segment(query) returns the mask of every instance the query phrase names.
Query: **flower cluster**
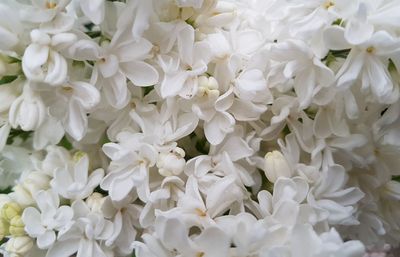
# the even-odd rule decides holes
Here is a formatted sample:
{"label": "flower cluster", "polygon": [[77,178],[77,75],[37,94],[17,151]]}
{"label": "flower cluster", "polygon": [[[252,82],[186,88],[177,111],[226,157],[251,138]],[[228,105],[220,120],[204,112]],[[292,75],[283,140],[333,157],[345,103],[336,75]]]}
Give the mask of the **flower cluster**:
{"label": "flower cluster", "polygon": [[365,253],[398,246],[400,238],[400,1],[396,0],[15,0],[1,0],[0,5],[0,173],[0,225],[1,253],[11,257],[223,257],[362,257]]}

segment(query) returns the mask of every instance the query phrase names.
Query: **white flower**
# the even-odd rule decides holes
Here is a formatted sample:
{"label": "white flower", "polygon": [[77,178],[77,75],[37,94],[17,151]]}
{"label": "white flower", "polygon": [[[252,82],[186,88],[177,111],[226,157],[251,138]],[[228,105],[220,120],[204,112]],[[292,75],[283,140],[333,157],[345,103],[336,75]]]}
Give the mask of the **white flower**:
{"label": "white flower", "polygon": [[[388,64],[390,56],[395,56],[399,51],[399,41],[395,38],[385,31],[379,31],[373,34],[365,40],[361,44],[354,46],[346,41],[344,35],[344,29],[336,26],[329,28],[325,33],[325,38],[330,49],[337,50],[352,48],[344,63],[341,67],[336,76],[337,80],[337,86],[341,88],[348,88],[354,85],[359,78],[361,79],[361,89],[363,93],[369,89],[379,102],[392,102],[398,99],[399,91],[394,85],[388,70]],[[398,58],[394,57],[394,61],[398,64]]]}
{"label": "white flower", "polygon": [[161,152],[158,157],[157,162],[156,164],[159,169],[159,173],[164,176],[170,176],[174,175],[176,176],[183,172],[186,163],[184,159],[185,155],[184,149],[177,147],[166,153],[162,152]]}
{"label": "white flower", "polygon": [[31,0],[33,6],[27,5],[22,5],[19,14],[24,22],[25,21],[35,23],[39,23],[41,29],[47,33],[51,33],[56,34],[62,32],[68,31],[72,28],[74,24],[74,18],[68,15],[64,11],[65,7],[69,4],[71,0]]}
{"label": "white flower", "polygon": [[155,165],[157,154],[154,148],[148,144],[142,143],[135,141],[137,142],[129,142],[138,144],[129,149],[130,148],[125,149],[119,145],[114,143],[108,143],[103,146],[103,151],[113,160],[110,166],[108,174],[104,178],[101,183],[101,187],[109,192],[111,199],[115,201],[121,201],[135,188],[137,188],[137,192],[139,196],[143,201],[147,201],[148,196],[150,192],[148,183],[149,173],[149,169]]}
{"label": "white flower", "polygon": [[76,36],[71,33],[60,33],[52,37],[40,30],[31,30],[31,38],[32,42],[26,49],[22,61],[22,66],[25,76],[29,79],[36,82],[44,82],[53,85],[60,85],[66,81],[68,69],[66,60],[58,51],[65,48],[76,40]]}
{"label": "white flower", "polygon": [[26,131],[34,130],[38,128],[44,121],[46,114],[45,107],[43,101],[38,93],[31,89],[31,84],[28,82],[26,82],[23,90],[23,94],[16,99],[13,103],[10,108],[9,115],[9,121],[11,126],[15,128],[19,126]]}
{"label": "white flower", "polygon": [[104,170],[100,168],[93,171],[89,174],[89,159],[86,153],[79,152],[73,157],[75,157],[73,162],[64,164],[64,166],[59,168],[54,171],[54,177],[50,183],[56,192],[65,198],[70,199],[83,199],[89,196],[93,191],[100,183],[104,175]]}
{"label": "white flower", "polygon": [[66,132],[70,134],[76,140],[81,140],[86,133],[88,124],[87,113],[91,111],[100,101],[100,93],[94,86],[88,83],[79,81],[75,81],[66,83],[57,88],[56,92],[52,91],[51,93],[56,95],[47,96],[53,102],[49,108],[50,114],[60,119]]}
{"label": "white flower", "polygon": [[[347,181],[348,177],[343,167],[338,165],[335,165],[324,169],[319,180],[314,187],[310,189],[310,193],[308,194],[307,199],[311,206],[312,205],[324,209],[329,212],[328,220],[330,224],[357,224],[358,222],[355,217],[351,216],[355,213],[357,206],[357,202],[364,197],[364,193],[357,187],[352,187],[344,188]],[[331,181],[335,181],[335,183],[331,183]]]}
{"label": "white flower", "polygon": [[25,209],[22,215],[22,219],[25,225],[25,229],[30,236],[37,239],[37,244],[39,248],[44,249],[50,248],[56,240],[56,235],[55,231],[61,231],[68,228],[72,225],[73,211],[69,206],[60,206],[60,202],[58,194],[51,190],[46,191],[41,191],[36,195],[35,199],[40,212],[35,207],[29,207]]}
{"label": "white flower", "polygon": [[113,225],[111,221],[107,220],[99,213],[91,213],[83,201],[77,200],[72,204],[72,208],[74,211],[74,219],[76,220],[73,226],[59,234],[56,243],[48,250],[46,257],[69,257],[75,253],[79,256],[93,256],[106,257],[107,248],[102,245],[101,243],[108,239],[112,235],[113,229]]}

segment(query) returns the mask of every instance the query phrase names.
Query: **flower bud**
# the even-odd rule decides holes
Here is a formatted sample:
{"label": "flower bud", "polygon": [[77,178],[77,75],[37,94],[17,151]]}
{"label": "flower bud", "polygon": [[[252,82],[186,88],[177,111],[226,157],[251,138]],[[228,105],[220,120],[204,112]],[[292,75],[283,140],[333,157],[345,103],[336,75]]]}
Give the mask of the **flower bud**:
{"label": "flower bud", "polygon": [[85,152],[81,151],[77,151],[73,156],[73,161],[76,163],[82,158],[86,156],[87,154]]}
{"label": "flower bud", "polygon": [[31,172],[23,181],[22,186],[32,195],[34,195],[41,190],[45,190],[49,188],[50,178],[47,174],[44,173],[39,171],[34,171],[36,172]]}
{"label": "flower bud", "polygon": [[9,232],[12,236],[24,236],[26,233],[24,228],[25,226],[20,215],[18,215],[11,219],[10,223]]}
{"label": "flower bud", "polygon": [[15,202],[11,202],[4,204],[4,205],[1,211],[1,213],[2,217],[5,221],[10,222],[12,218],[21,214],[22,210],[20,206]]}
{"label": "flower bud", "polygon": [[0,194],[0,209],[4,207],[3,206],[7,203],[11,202],[12,201],[8,194]]}
{"label": "flower bud", "polygon": [[30,237],[26,236],[21,236],[19,237],[11,237],[9,241],[6,244],[6,251],[10,252],[10,253],[22,255],[26,254],[33,246],[33,241]]}
{"label": "flower bud", "polygon": [[8,223],[3,220],[4,219],[0,219],[0,242],[4,237],[9,235],[9,227]]}
{"label": "flower bud", "polygon": [[269,152],[266,154],[265,159],[265,169],[264,171],[266,176],[270,182],[275,183],[278,178],[282,176],[283,177],[291,177],[292,173],[291,169],[287,161],[281,152],[274,150],[276,151]]}
{"label": "flower bud", "polygon": [[36,202],[35,201],[32,196],[32,194],[21,184],[17,184],[13,189],[14,192],[11,193],[10,196],[14,201],[23,206],[27,206],[32,205]]}
{"label": "flower bud", "polygon": [[170,151],[171,152],[164,153],[160,153],[156,164],[159,169],[159,173],[163,176],[176,176],[182,173],[185,167],[186,162],[184,158],[185,154],[184,150],[182,148],[176,147],[175,149]]}
{"label": "flower bud", "polygon": [[201,96],[205,96],[213,98],[217,98],[219,95],[218,84],[217,80],[213,77],[200,76],[198,79],[199,89],[198,94]]}
{"label": "flower bud", "polygon": [[92,210],[90,211],[97,212],[101,212],[103,204],[106,198],[101,194],[96,192],[93,192],[86,200],[87,206]]}

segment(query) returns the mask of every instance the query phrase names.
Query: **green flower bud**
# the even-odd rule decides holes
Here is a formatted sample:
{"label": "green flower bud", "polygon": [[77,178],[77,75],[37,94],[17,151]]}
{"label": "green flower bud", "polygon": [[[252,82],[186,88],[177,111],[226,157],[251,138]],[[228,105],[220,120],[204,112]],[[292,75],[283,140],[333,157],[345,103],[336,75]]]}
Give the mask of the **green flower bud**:
{"label": "green flower bud", "polygon": [[2,209],[1,211],[1,215],[4,220],[8,222],[10,222],[12,218],[21,214],[22,212],[22,210],[20,206],[15,202],[11,202],[4,204]]}
{"label": "green flower bud", "polygon": [[12,236],[22,236],[26,235],[26,233],[24,229],[25,226],[22,220],[21,216],[18,215],[18,216],[13,217],[10,222],[10,224],[9,231]]}
{"label": "green flower bud", "polygon": [[0,219],[0,242],[4,237],[9,235],[9,224],[2,219]]}

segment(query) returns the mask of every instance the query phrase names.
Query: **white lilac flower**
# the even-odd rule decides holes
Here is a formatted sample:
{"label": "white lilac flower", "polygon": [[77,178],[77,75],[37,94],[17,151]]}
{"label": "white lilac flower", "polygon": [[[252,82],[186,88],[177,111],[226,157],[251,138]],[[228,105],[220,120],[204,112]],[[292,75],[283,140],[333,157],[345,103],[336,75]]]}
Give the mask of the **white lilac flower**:
{"label": "white lilac flower", "polygon": [[104,170],[100,168],[93,171],[89,174],[89,159],[86,153],[78,152],[74,157],[73,161],[69,163],[66,163],[62,166],[54,170],[54,177],[50,182],[55,191],[63,197],[69,199],[84,199],[90,195],[93,191],[100,183],[104,175]]}
{"label": "white lilac flower", "polygon": [[31,38],[32,42],[25,50],[22,62],[23,71],[27,78],[36,82],[44,82],[53,85],[60,85],[66,80],[68,71],[66,60],[58,51],[73,43],[76,39],[76,35],[69,33],[60,33],[53,36],[52,37],[40,30],[33,30],[31,33]]}
{"label": "white lilac flower", "polygon": [[95,256],[106,257],[107,248],[100,243],[101,241],[105,241],[112,235],[113,229],[113,224],[111,221],[107,220],[99,213],[92,213],[82,200],[78,200],[71,205],[74,212],[74,225],[58,234],[57,241],[49,250],[46,255],[48,257],[67,257],[75,253],[79,256]]}
{"label": "white lilac flower", "polygon": [[22,219],[25,225],[25,229],[30,236],[37,239],[37,246],[41,249],[47,249],[51,247],[56,240],[56,231],[61,231],[67,229],[72,225],[73,211],[69,206],[60,206],[60,200],[58,194],[51,190],[46,191],[41,191],[37,193],[35,199],[39,210],[33,207],[29,207],[25,209],[22,215]]}
{"label": "white lilac flower", "polygon": [[2,0],[0,4],[0,144],[1,154],[0,237],[0,253],[10,257],[129,257],[134,252],[137,257],[343,257],[361,257],[366,251],[399,247],[400,151],[400,0],[273,0]]}

